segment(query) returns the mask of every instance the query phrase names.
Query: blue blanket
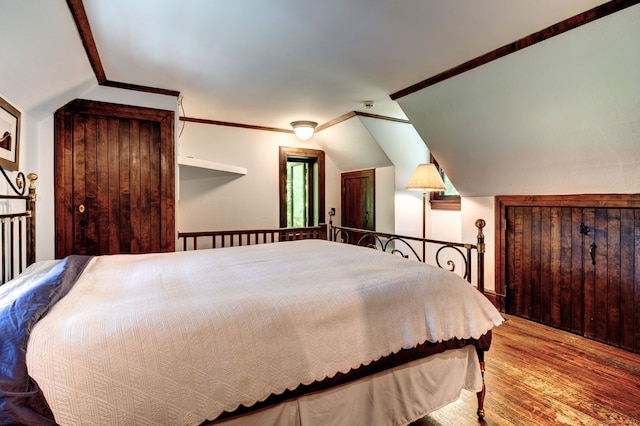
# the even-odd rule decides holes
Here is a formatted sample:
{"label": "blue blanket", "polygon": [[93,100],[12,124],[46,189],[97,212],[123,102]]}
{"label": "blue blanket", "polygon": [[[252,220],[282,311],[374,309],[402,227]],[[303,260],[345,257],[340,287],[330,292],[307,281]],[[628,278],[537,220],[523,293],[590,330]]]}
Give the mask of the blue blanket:
{"label": "blue blanket", "polygon": [[29,283],[29,289],[20,295],[10,304],[0,309],[0,425],[56,425],[53,414],[39,386],[28,374],[26,362],[26,349],[31,330],[39,319],[43,317],[56,302],[66,295],[84,269],[91,257],[73,255],[64,259],[49,273],[41,277],[38,282]]}

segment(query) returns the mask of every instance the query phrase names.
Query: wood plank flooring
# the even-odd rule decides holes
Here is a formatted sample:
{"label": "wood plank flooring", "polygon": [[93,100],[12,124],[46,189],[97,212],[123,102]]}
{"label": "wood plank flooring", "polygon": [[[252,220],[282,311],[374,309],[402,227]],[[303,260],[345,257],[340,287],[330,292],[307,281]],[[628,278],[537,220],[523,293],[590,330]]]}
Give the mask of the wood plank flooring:
{"label": "wood plank flooring", "polygon": [[640,355],[616,348],[520,318],[504,315],[509,321],[494,330],[492,346],[486,357],[486,378],[487,392],[485,404],[486,416],[485,421],[479,421],[476,416],[476,395],[465,391],[459,400],[442,409],[432,413],[411,426],[524,425],[640,425]]}

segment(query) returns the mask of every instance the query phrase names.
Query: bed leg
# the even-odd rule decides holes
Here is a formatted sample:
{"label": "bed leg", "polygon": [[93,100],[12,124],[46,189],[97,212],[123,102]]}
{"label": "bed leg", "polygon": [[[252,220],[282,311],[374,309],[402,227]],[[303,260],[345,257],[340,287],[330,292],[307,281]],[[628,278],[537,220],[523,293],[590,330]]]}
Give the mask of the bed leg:
{"label": "bed leg", "polygon": [[478,358],[482,377],[482,387],[481,391],[477,392],[477,398],[478,404],[477,415],[479,419],[484,419],[485,415],[484,404],[486,390],[485,385],[484,372],[485,374],[485,361],[484,359],[485,351],[481,349],[477,349]]}

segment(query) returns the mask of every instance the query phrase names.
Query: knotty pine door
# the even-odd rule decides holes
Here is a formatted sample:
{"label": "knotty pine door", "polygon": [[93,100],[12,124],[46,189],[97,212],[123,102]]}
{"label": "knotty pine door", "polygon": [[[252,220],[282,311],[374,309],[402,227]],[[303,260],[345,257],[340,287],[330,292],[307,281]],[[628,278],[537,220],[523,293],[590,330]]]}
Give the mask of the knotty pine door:
{"label": "knotty pine door", "polygon": [[77,100],[55,112],[55,209],[56,257],[60,258],[70,254],[96,254],[139,253],[175,251],[175,243],[174,114],[169,111]]}
{"label": "knotty pine door", "polygon": [[505,297],[505,312],[533,320],[619,347],[640,352],[640,208],[631,206],[638,201],[637,197],[628,202],[615,203],[615,207],[601,206],[603,200],[589,203],[585,199],[573,206],[565,199],[558,206],[550,205],[544,196],[541,200],[528,199],[522,206],[512,199],[502,205],[503,251],[500,263],[503,270],[497,276],[504,281],[499,286]]}

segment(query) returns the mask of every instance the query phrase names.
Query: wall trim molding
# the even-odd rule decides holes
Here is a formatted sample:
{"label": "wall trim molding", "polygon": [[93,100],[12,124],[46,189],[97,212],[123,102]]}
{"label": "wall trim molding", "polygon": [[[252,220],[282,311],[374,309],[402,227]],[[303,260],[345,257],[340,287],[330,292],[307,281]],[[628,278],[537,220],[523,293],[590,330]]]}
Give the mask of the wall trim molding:
{"label": "wall trim molding", "polygon": [[[293,130],[264,126],[246,124],[199,118],[184,116],[180,116],[178,120],[185,122],[191,122],[203,124],[223,126],[241,128],[255,130],[268,131],[293,134]],[[408,124],[411,124],[409,120],[361,112],[356,111],[352,111],[328,122],[316,127],[316,133],[355,117],[364,117]]]}

